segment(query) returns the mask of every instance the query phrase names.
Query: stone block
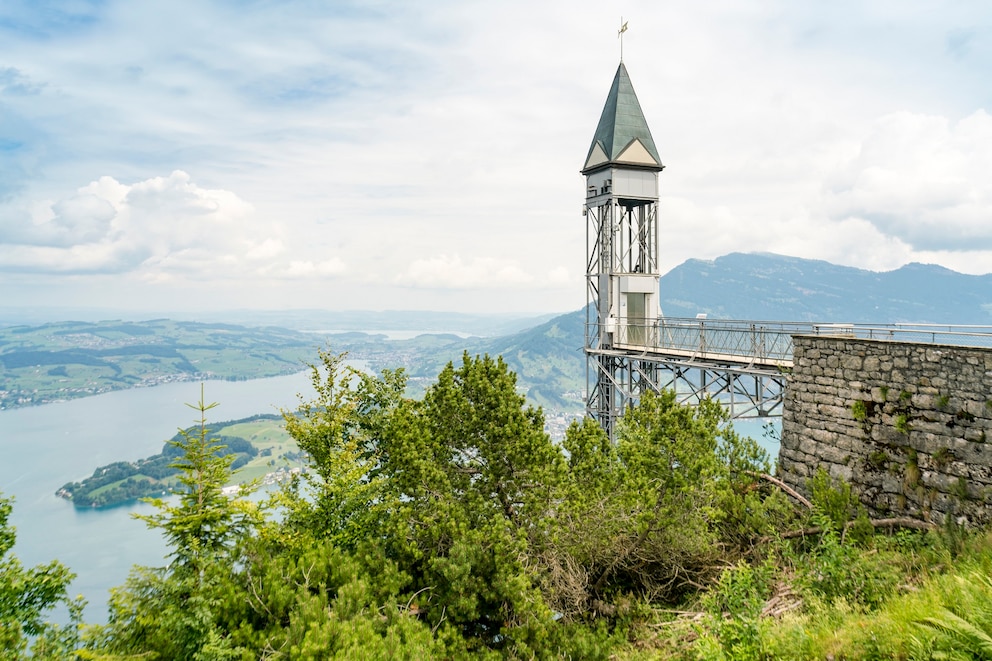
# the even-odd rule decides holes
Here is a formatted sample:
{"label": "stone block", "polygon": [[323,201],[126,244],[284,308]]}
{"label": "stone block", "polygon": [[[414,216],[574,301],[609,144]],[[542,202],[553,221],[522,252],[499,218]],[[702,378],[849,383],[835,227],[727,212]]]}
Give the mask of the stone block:
{"label": "stone block", "polygon": [[810,429],[810,435],[815,442],[824,443],[832,444],[836,442],[837,438],[837,434],[823,429]]}
{"label": "stone block", "polygon": [[881,474],[881,488],[884,492],[896,494],[901,494],[903,490],[902,477],[887,473]]}
{"label": "stone block", "polygon": [[854,446],[857,442],[852,436],[840,434],[836,436],[836,440],[834,442],[835,447],[849,453],[854,451]]}
{"label": "stone block", "polygon": [[853,474],[853,467],[844,465],[830,464],[828,470],[829,474],[834,478],[838,480],[842,480],[847,482],[851,482]]}
{"label": "stone block", "polygon": [[822,461],[833,464],[848,464],[851,454],[839,448],[829,445],[820,445],[817,449],[816,455]]}
{"label": "stone block", "polygon": [[[876,386],[871,388],[871,400],[879,403],[884,403],[894,396],[890,389]],[[899,393],[895,393],[897,397]]]}
{"label": "stone block", "polygon": [[816,410],[821,416],[826,418],[841,419],[846,418],[853,419],[851,409],[845,406],[834,403],[824,403],[817,405]]}

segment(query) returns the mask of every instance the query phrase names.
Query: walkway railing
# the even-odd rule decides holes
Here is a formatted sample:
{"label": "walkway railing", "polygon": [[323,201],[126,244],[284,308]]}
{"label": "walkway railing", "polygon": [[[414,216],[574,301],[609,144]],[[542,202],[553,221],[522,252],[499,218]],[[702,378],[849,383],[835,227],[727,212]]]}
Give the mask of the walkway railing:
{"label": "walkway railing", "polygon": [[853,324],[694,319],[661,317],[633,323],[619,324],[614,329],[614,346],[619,349],[679,356],[694,360],[721,361],[768,367],[788,367],[792,365],[793,350],[792,335],[848,336],[856,338],[970,346],[992,347],[992,326],[963,326],[916,324]]}
{"label": "walkway railing", "polygon": [[849,335],[858,338],[923,343],[983,347],[992,347],[992,326],[980,325],[947,325],[898,323],[896,324],[814,324],[814,334],[823,335]]}

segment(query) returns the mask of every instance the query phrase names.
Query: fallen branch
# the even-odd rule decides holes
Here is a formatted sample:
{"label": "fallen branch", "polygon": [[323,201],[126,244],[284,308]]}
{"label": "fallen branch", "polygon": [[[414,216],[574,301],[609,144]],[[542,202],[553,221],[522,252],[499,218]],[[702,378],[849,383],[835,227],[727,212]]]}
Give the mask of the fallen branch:
{"label": "fallen branch", "polygon": [[[871,519],[869,522],[873,528],[881,528],[886,527],[893,528],[897,527],[921,530],[934,530],[936,527],[933,523],[907,517],[899,518]],[[786,532],[776,536],[780,539],[787,539],[818,535],[823,533],[824,529],[819,526]],[[842,529],[845,531],[857,524],[857,520],[848,521]],[[763,542],[771,541],[772,537],[766,536],[759,541]]]}
{"label": "fallen branch", "polygon": [[777,478],[767,474],[751,471],[747,471],[748,475],[765,480],[779,487],[784,492],[812,511],[813,507],[811,502],[796,491]]}
{"label": "fallen branch", "polygon": [[793,593],[791,586],[786,583],[779,582],[776,586],[774,594],[765,602],[761,612],[761,617],[772,617],[777,618],[790,611],[801,607],[803,603],[801,598]]}

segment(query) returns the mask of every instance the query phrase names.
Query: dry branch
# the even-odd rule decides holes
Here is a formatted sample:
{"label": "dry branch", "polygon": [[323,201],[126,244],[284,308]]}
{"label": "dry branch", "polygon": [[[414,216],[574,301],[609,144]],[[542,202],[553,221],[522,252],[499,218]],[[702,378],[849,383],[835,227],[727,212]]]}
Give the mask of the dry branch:
{"label": "dry branch", "polygon": [[784,492],[812,511],[813,507],[811,502],[796,491],[777,478],[767,474],[750,471],[747,471],[747,474],[757,478],[763,479],[779,487]]}
{"label": "dry branch", "polygon": [[[872,519],[868,522],[875,528],[905,528],[921,530],[932,530],[936,527],[933,523],[907,517],[899,518]],[[781,539],[787,539],[803,537],[822,534],[824,529],[818,526],[798,530],[785,532],[777,537]],[[857,524],[856,519],[845,523],[843,530],[845,531]],[[762,537],[761,542],[771,541],[771,537]]]}

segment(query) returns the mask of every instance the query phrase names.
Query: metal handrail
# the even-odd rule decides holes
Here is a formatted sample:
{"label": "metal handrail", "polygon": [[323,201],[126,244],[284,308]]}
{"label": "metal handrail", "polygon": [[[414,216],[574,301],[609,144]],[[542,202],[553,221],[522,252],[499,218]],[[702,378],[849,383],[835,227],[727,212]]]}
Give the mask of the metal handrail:
{"label": "metal handrail", "polygon": [[[897,323],[893,324],[844,324],[844,334],[863,339],[910,341],[923,343],[983,347],[992,347],[992,326],[966,325],[925,324]],[[818,324],[813,333],[819,335],[830,335],[837,334],[837,325]]]}
{"label": "metal handrail", "polygon": [[718,357],[760,365],[791,365],[793,353],[792,336],[797,335],[840,336],[855,338],[983,347],[992,347],[992,326],[931,324],[861,324],[806,322],[789,322],[660,317],[617,323],[613,329],[613,342],[619,349],[639,348],[646,351],[674,352],[701,359]]}

